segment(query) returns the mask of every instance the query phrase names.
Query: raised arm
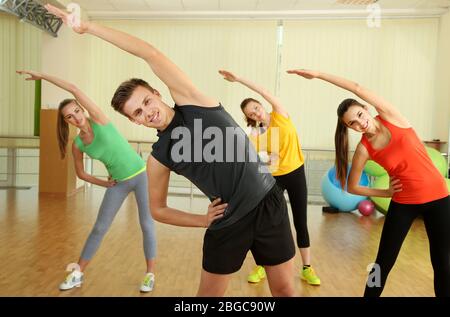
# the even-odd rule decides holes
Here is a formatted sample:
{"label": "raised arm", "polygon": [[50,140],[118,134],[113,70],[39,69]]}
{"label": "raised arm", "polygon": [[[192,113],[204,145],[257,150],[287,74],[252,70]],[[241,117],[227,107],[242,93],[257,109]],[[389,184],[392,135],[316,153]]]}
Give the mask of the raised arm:
{"label": "raised arm", "polygon": [[73,142],[72,147],[72,152],[74,160],[75,170],[78,178],[79,178],[87,182],[97,185],[105,187],[110,187],[115,186],[117,182],[116,181],[111,179],[105,180],[100,179],[93,176],[85,172],[84,168],[83,155],[83,154]]}
{"label": "raised arm", "polygon": [[367,150],[360,142],[356,149],[352,160],[352,164],[349,176],[348,181],[347,191],[352,194],[364,196],[391,197],[396,192],[402,190],[402,185],[400,184],[398,179],[391,179],[390,187],[386,189],[377,189],[359,185],[360,178],[365,165],[369,157]]}
{"label": "raised arm", "polygon": [[45,80],[66,91],[72,94],[75,98],[88,112],[91,118],[96,122],[103,125],[109,122],[109,120],[100,108],[75,85],[71,83],[57,77],[42,73],[33,71],[17,71],[17,73],[23,75],[25,74],[31,76],[25,79],[28,80]]}
{"label": "raised arm", "polygon": [[227,204],[219,204],[219,200],[216,200],[209,205],[207,214],[203,215],[194,214],[172,208],[167,205],[167,199],[169,183],[170,170],[150,155],[147,162],[147,170],[149,185],[150,210],[154,219],[160,222],[178,226],[189,227],[208,227],[215,220],[222,217]]}
{"label": "raised arm", "polygon": [[409,122],[401,114],[392,104],[368,89],[362,86],[357,83],[344,78],[333,75],[311,70],[297,69],[299,70],[288,70],[288,74],[295,74],[303,77],[309,79],[317,78],[328,82],[351,92],[369,104],[373,106],[380,115],[390,122],[395,123],[403,127],[410,126]]}
{"label": "raised arm", "polygon": [[[149,65],[157,77],[162,80],[169,89],[173,99],[178,105],[196,104],[208,107],[217,106],[218,102],[213,99],[206,96],[198,90],[187,75],[162,53],[158,49],[146,42],[129,34],[87,21],[81,21],[80,26],[72,29],[79,34],[88,33],[107,41],[121,49],[145,60]],[[49,12],[61,18],[67,25],[68,17],[68,13],[49,4],[48,3],[45,7]]]}
{"label": "raised arm", "polygon": [[230,82],[237,82],[247,87],[262,96],[271,106],[274,111],[277,112],[286,117],[288,117],[288,113],[286,109],[282,105],[278,98],[273,95],[267,90],[263,87],[245,78],[236,76],[234,73],[224,70],[219,70],[219,72],[224,78],[226,80]]}

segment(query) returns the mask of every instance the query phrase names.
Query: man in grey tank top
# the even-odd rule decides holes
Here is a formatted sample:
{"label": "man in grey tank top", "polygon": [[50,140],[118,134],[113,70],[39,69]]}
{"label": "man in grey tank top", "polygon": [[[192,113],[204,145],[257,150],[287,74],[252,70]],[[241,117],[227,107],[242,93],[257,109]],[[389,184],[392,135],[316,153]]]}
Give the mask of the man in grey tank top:
{"label": "man in grey tank top", "polygon": [[[167,86],[176,105],[172,108],[163,102],[160,93],[141,79],[132,79],[122,83],[116,91],[112,100],[112,107],[135,123],[158,129],[159,140],[155,143],[147,164],[150,198],[150,209],[155,220],[173,225],[189,227],[206,227],[203,249],[203,267],[197,296],[223,296],[232,274],[239,270],[249,249],[253,254],[256,263],[265,267],[271,292],[275,296],[294,296],[293,263],[295,248],[288,218],[286,202],[281,190],[276,186],[273,178],[260,162],[254,150],[244,132],[218,102],[199,91],[185,74],[163,54],[150,44],[130,35],[91,22],[81,21],[80,25],[73,28],[78,33],[88,33],[107,41],[124,50],[145,60],[158,78]],[[189,179],[212,201],[205,215],[194,214],[167,206],[167,195],[171,170]],[[51,12],[67,21],[67,14],[55,8]]]}

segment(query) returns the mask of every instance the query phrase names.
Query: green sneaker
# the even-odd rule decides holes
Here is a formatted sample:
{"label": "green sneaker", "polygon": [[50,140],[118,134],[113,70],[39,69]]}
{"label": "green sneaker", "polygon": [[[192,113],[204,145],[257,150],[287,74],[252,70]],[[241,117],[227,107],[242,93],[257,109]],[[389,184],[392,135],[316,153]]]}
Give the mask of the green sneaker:
{"label": "green sneaker", "polygon": [[320,283],[320,279],[316,274],[313,268],[311,267],[306,267],[305,269],[301,269],[300,276],[301,279],[307,281],[308,284],[316,286],[319,286],[321,282]]}
{"label": "green sneaker", "polygon": [[260,266],[256,266],[248,276],[247,281],[250,283],[258,283],[263,279],[267,276],[266,275],[264,267]]}
{"label": "green sneaker", "polygon": [[154,273],[149,273],[151,272],[147,273],[146,274],[141,284],[140,291],[143,292],[149,292],[153,290],[155,280],[155,276]]}
{"label": "green sneaker", "polygon": [[83,282],[83,278],[84,274],[80,271],[74,270],[68,275],[67,276],[65,280],[59,285],[59,289],[62,291],[71,289],[75,287],[80,287]]}

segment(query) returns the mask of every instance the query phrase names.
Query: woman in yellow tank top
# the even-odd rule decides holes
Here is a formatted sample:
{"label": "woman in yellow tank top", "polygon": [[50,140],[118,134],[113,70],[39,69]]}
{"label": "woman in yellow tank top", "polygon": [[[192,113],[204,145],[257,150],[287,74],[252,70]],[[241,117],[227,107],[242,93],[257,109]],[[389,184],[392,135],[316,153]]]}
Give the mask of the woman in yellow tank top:
{"label": "woman in yellow tank top", "polygon": [[[320,285],[320,280],[311,266],[310,244],[307,223],[307,189],[304,168],[304,159],[296,129],[291,120],[288,113],[279,100],[265,89],[246,79],[224,70],[218,71],[227,81],[240,83],[262,96],[272,106],[272,112],[268,113],[262,106],[260,102],[252,98],[248,98],[242,101],[241,109],[245,115],[247,126],[251,127],[250,139],[255,146],[258,153],[268,153],[269,169],[281,188],[287,190],[291,206],[297,237],[297,244],[302,258],[303,266],[300,272],[300,277],[312,285]],[[248,276],[248,282],[258,282],[265,277],[264,268],[258,265]]]}

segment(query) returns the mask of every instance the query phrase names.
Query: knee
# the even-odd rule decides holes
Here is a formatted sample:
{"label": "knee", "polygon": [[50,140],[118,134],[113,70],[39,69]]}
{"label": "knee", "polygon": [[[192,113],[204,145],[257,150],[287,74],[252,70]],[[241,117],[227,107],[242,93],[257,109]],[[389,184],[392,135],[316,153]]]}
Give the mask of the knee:
{"label": "knee", "polygon": [[294,285],[290,284],[289,285],[285,285],[276,287],[272,289],[271,290],[272,296],[277,297],[292,297],[296,296]]}
{"label": "knee", "polygon": [[108,226],[102,225],[95,225],[91,233],[91,235],[96,236],[102,236],[107,232],[108,228]]}
{"label": "knee", "polygon": [[197,292],[197,297],[223,297],[225,293],[226,289],[227,288],[219,287],[204,287],[200,286]]}
{"label": "knee", "polygon": [[141,224],[141,229],[144,236],[153,237],[154,235],[154,227],[152,223],[144,223],[146,224]]}

